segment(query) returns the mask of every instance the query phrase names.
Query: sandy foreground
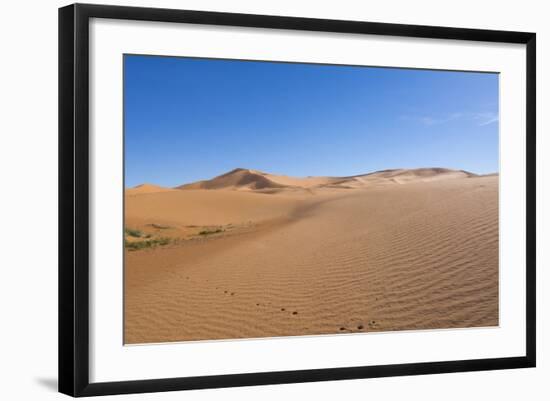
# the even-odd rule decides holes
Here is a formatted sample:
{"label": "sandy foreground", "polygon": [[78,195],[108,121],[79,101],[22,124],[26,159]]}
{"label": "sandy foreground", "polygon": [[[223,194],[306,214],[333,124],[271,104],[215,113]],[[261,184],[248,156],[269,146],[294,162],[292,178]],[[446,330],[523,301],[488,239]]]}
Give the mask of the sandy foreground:
{"label": "sandy foreground", "polygon": [[127,190],[125,198],[126,227],[140,233],[126,236],[128,247],[125,252],[125,344],[140,343],[222,339],[488,326],[498,326],[498,175],[476,176],[466,172],[442,169],[394,170],[360,176],[292,178],[243,169],[236,169],[215,179],[168,189],[149,185]]}

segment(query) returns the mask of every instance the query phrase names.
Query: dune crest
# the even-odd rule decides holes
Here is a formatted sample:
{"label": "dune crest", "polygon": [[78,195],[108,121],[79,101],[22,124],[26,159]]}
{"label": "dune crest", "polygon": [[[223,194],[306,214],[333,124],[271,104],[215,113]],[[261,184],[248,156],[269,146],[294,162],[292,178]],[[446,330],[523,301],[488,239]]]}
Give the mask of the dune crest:
{"label": "dune crest", "polygon": [[209,180],[204,180],[189,184],[185,184],[175,188],[180,189],[247,189],[252,190],[265,189],[282,188],[284,185],[279,184],[269,178],[269,175],[255,170],[238,168]]}
{"label": "dune crest", "polygon": [[423,182],[449,179],[475,177],[475,174],[462,170],[456,170],[437,167],[433,168],[401,169],[384,170],[371,173],[341,177],[316,176],[296,177],[268,173],[257,170],[237,168],[208,180],[203,180],[175,187],[180,190],[201,189],[257,190],[282,189],[286,188],[293,189],[336,188],[358,188],[380,184],[401,184],[413,182]]}

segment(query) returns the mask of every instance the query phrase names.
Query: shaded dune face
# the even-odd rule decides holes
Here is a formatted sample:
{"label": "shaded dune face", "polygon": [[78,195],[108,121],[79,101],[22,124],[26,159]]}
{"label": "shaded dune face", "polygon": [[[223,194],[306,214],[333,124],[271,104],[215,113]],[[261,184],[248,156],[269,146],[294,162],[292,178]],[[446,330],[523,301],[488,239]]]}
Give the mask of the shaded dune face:
{"label": "shaded dune face", "polygon": [[[236,229],[203,238],[193,237],[150,249],[125,252],[125,343],[139,343],[372,332],[383,331],[498,326],[498,175],[478,176],[465,172],[443,169],[392,170],[351,177],[311,177],[300,179],[240,169],[218,177],[227,181],[218,190],[190,189],[126,196],[126,222],[141,227],[159,220],[172,226],[226,224],[230,222]],[[277,192],[268,194],[250,188],[251,181],[239,182],[247,174],[257,174],[280,185],[289,184]],[[305,180],[309,192],[294,192],[298,180]]]}
{"label": "shaded dune face", "polygon": [[372,173],[366,175],[373,175],[381,177],[393,177],[405,175],[411,176],[422,177],[426,177],[439,176],[443,174],[456,174],[460,176],[465,177],[475,176],[475,174],[467,172],[463,170],[455,170],[436,167],[431,168],[405,169],[392,169],[384,170]]}
{"label": "shaded dune face", "polygon": [[280,188],[284,186],[272,181],[264,175],[249,170],[241,169],[235,169],[230,172],[210,180],[179,186],[178,189],[211,189],[234,188],[258,189],[275,188]]}

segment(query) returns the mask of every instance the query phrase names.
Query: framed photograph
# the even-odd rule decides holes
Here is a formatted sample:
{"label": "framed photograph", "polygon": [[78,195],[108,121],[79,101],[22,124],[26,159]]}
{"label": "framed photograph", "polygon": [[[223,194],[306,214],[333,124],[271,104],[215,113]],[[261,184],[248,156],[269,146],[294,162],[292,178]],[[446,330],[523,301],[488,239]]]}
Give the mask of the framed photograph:
{"label": "framed photograph", "polygon": [[59,9],[59,391],[74,396],[85,396],[534,367],[535,361],[535,33],[194,11],[78,4]]}

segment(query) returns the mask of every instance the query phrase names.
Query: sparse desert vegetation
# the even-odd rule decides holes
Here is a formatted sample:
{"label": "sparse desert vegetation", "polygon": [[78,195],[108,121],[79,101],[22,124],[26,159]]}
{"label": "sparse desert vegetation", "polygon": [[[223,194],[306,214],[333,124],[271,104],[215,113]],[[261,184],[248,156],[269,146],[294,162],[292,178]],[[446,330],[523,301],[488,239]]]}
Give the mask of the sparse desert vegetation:
{"label": "sparse desert vegetation", "polygon": [[220,233],[224,231],[222,228],[216,228],[212,229],[208,229],[199,231],[199,235],[203,236]]}
{"label": "sparse desert vegetation", "polygon": [[140,238],[144,236],[143,232],[137,229],[125,228],[125,235],[136,238]]}
{"label": "sparse desert vegetation", "polygon": [[125,248],[131,251],[134,251],[159,246],[165,245],[169,244],[171,240],[168,238],[155,238],[153,239],[147,239],[140,241],[131,241],[125,240]]}

